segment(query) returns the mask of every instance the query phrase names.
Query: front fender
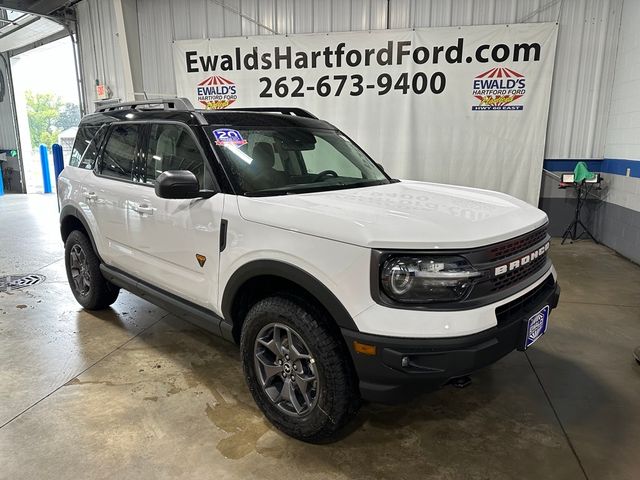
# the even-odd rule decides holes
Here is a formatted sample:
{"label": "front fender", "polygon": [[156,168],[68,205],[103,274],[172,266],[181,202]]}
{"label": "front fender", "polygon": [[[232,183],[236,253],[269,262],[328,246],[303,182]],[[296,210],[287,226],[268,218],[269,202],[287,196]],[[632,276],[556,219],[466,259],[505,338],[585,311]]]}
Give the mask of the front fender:
{"label": "front fender", "polygon": [[279,277],[290,281],[298,285],[314,296],[333,318],[340,327],[356,331],[358,330],[351,316],[343,305],[338,299],[324,284],[307,272],[293,265],[281,261],[264,259],[251,261],[243,265],[235,271],[226,284],[222,299],[221,308],[225,322],[232,322],[231,312],[234,300],[243,284],[252,278],[267,275]]}

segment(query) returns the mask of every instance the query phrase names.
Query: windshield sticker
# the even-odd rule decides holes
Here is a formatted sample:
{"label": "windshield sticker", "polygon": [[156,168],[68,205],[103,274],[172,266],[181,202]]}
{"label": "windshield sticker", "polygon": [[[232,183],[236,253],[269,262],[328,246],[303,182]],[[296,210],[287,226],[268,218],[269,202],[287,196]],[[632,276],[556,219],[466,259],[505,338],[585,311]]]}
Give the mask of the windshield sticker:
{"label": "windshield sticker", "polygon": [[244,145],[249,142],[243,138],[239,131],[233,129],[223,128],[221,129],[217,129],[213,131],[216,140],[214,144],[221,146],[239,146]]}

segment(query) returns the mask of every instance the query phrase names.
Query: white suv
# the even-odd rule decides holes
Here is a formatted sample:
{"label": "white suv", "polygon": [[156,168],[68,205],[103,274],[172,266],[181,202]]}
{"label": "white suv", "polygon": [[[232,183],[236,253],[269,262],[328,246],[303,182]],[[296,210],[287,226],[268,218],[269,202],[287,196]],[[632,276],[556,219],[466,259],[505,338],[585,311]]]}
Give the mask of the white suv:
{"label": "white suv", "polygon": [[288,108],[197,111],[184,98],[120,104],[104,108],[82,119],[69,166],[61,174],[58,186],[67,274],[74,297],[86,309],[106,308],[115,301],[122,287],[240,345],[247,383],[257,404],[272,423],[289,435],[308,442],[329,441],[356,412],[362,399],[387,403],[455,381],[517,349],[523,350],[545,333],[550,310],[556,307],[560,292],[548,254],[547,217],[542,211],[504,194],[471,188],[393,179],[341,131],[301,109]]}

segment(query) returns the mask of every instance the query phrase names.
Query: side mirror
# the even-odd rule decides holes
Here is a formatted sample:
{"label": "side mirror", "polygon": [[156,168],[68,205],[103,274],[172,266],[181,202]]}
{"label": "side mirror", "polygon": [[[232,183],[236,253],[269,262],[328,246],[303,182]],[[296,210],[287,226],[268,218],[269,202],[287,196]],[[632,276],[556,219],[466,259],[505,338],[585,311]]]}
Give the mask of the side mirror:
{"label": "side mirror", "polygon": [[155,187],[155,192],[158,197],[168,199],[189,199],[201,197],[199,185],[197,178],[191,171],[185,170],[173,170],[166,171],[157,177]]}

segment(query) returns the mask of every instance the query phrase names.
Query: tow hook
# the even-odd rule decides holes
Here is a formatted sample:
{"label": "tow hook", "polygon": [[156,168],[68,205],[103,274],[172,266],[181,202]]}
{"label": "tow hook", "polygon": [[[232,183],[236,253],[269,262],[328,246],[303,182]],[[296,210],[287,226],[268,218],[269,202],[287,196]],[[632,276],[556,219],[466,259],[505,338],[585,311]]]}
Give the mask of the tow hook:
{"label": "tow hook", "polygon": [[454,387],[457,388],[461,389],[466,387],[470,385],[472,381],[471,377],[467,376],[461,376],[463,377],[459,377],[451,379],[448,383],[449,384]]}

